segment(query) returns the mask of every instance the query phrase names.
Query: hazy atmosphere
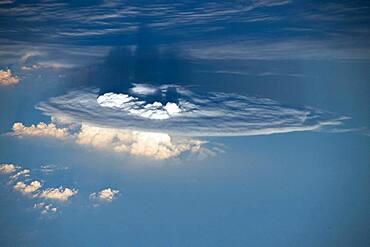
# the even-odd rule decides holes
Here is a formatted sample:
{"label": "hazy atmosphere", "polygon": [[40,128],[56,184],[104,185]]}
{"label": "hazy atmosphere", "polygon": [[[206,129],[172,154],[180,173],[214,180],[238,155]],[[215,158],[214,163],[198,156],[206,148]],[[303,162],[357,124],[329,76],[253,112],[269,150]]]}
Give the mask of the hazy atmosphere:
{"label": "hazy atmosphere", "polygon": [[0,246],[284,246],[363,247],[370,246],[370,41],[370,5],[365,1],[319,1],[273,0],[229,1],[55,1],[51,0],[35,1],[0,0]]}

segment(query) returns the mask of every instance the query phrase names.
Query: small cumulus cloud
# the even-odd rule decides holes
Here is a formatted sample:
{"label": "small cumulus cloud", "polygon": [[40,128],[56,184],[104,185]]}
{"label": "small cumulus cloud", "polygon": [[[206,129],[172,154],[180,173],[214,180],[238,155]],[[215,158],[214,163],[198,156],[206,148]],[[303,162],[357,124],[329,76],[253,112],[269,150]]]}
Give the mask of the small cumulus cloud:
{"label": "small cumulus cloud", "polygon": [[115,190],[110,188],[106,188],[99,192],[95,192],[90,194],[90,199],[95,200],[97,200],[103,202],[112,202],[119,194],[119,190]]}
{"label": "small cumulus cloud", "polygon": [[24,194],[31,194],[35,192],[41,188],[42,186],[41,182],[37,181],[33,181],[29,184],[28,185],[21,181],[17,182],[15,186],[14,185],[14,189],[23,193]]}
{"label": "small cumulus cloud", "polygon": [[[13,187],[14,191],[18,192],[30,199],[35,201],[33,208],[40,210],[41,214],[47,216],[55,215],[61,210],[55,206],[51,203],[45,201],[52,200],[59,202],[65,202],[78,193],[78,190],[74,188],[70,189],[62,186],[58,188],[47,188],[43,189],[43,185],[44,181],[36,179],[32,180],[29,179],[31,170],[27,169],[24,169],[9,177],[9,182],[6,184]],[[18,166],[20,165],[9,164],[0,164],[0,173],[6,174],[15,172],[22,167]],[[42,165],[40,169],[35,169],[45,174],[47,174],[56,170],[65,169],[69,169],[63,165],[62,167],[53,165]]]}
{"label": "small cumulus cloud", "polygon": [[12,71],[9,69],[5,69],[7,70],[0,70],[0,85],[13,85],[18,84],[20,80],[17,76],[13,75]]}
{"label": "small cumulus cloud", "polygon": [[48,188],[42,191],[39,195],[40,198],[55,200],[65,202],[63,201],[68,201],[69,198],[77,194],[78,192],[78,190],[73,188],[74,189],[60,187],[58,188]]}
{"label": "small cumulus cloud", "polygon": [[12,164],[1,164],[0,167],[0,173],[5,174],[14,173],[17,169],[21,168],[19,166]]}

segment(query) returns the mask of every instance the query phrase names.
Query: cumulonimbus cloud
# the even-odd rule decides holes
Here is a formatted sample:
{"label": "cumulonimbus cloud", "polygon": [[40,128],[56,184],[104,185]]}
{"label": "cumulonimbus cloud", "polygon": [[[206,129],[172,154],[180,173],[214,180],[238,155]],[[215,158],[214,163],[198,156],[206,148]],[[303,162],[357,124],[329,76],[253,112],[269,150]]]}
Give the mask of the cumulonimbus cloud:
{"label": "cumulonimbus cloud", "polygon": [[[206,150],[201,146],[207,142],[201,140],[186,137],[182,138],[174,138],[165,133],[136,131],[116,128],[103,127],[82,123],[77,126],[77,123],[70,123],[71,129],[65,128],[59,128],[53,123],[47,124],[41,123],[27,127],[20,123],[15,123],[11,134],[20,137],[49,137],[72,141],[77,144],[101,150],[127,154],[135,156],[141,156],[161,160],[172,158],[177,156],[185,152],[200,153],[204,150],[208,155],[212,155],[212,150]],[[60,119],[54,117],[53,120],[60,122]]]}
{"label": "cumulonimbus cloud", "polygon": [[[325,126],[340,125],[345,118],[336,116],[330,113],[308,107],[300,107],[288,106],[267,98],[226,93],[214,93],[198,94],[176,85],[163,85],[156,88],[158,97],[163,99],[168,91],[176,91],[176,98],[166,102],[147,101],[146,95],[130,95],[126,93],[114,93],[98,95],[97,90],[74,91],[62,96],[53,98],[46,102],[38,104],[36,108],[40,110],[45,114],[51,116],[61,116],[76,121],[104,127],[139,131],[156,132],[162,132],[177,136],[189,136],[193,137],[210,136],[240,136],[261,135],[299,131],[317,130]],[[164,107],[167,103],[176,104],[176,114],[170,114]],[[147,117],[157,113],[166,114],[165,118],[157,118]],[[153,104],[159,105],[156,109],[151,108]],[[136,85],[129,92],[135,92]],[[140,91],[144,91],[142,85]]]}
{"label": "cumulonimbus cloud", "polygon": [[205,141],[200,140],[199,137],[218,136],[239,136],[262,135],[299,131],[318,130],[326,126],[340,125],[345,118],[336,116],[330,113],[307,107],[295,107],[283,105],[271,99],[234,94],[218,93],[197,94],[177,85],[166,85],[158,86],[134,84],[133,88],[129,89],[129,93],[109,93],[98,95],[97,90],[74,91],[62,96],[53,98],[35,106],[45,114],[51,116],[51,124],[41,123],[27,127],[20,123],[14,123],[12,135],[21,136],[41,136],[69,140],[81,145],[103,150],[129,154],[135,156],[143,156],[161,160],[176,157],[185,152],[215,155],[214,151],[204,148]]}

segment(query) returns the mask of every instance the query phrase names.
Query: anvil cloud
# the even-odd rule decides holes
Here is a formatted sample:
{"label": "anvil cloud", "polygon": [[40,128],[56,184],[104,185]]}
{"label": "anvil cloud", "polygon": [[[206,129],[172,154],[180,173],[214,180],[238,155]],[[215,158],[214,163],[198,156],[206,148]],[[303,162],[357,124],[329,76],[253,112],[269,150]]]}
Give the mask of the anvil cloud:
{"label": "anvil cloud", "polygon": [[[267,98],[224,93],[215,93],[197,94],[177,85],[164,85],[156,88],[159,96],[165,96],[169,90],[176,91],[177,98],[167,102],[147,101],[146,96],[132,95],[125,93],[107,93],[99,96],[96,90],[74,91],[62,96],[53,98],[46,102],[38,104],[36,108],[53,117],[61,116],[75,121],[87,123],[98,126],[138,131],[161,132],[179,136],[239,136],[262,135],[298,131],[317,130],[325,126],[340,125],[345,118],[336,116],[330,113],[307,107],[296,107],[288,106]],[[144,86],[140,85],[140,92],[149,91],[151,95],[153,91],[143,90]],[[130,92],[135,92],[136,84]],[[155,87],[148,84],[152,90]]]}

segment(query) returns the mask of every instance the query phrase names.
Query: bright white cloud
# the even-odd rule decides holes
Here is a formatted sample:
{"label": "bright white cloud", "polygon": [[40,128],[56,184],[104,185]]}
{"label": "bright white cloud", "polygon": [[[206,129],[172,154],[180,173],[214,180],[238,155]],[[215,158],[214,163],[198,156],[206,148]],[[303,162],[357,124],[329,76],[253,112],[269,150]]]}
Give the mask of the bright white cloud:
{"label": "bright white cloud", "polygon": [[10,69],[5,69],[7,70],[0,70],[0,85],[11,85],[18,84],[20,80],[17,76],[13,75]]}
{"label": "bright white cloud", "polygon": [[49,188],[42,191],[39,195],[40,198],[55,200],[60,201],[66,201],[71,197],[77,194],[78,192],[78,190],[77,189],[73,189],[60,187],[58,188]]}
{"label": "bright white cloud", "polygon": [[[13,127],[13,134],[19,136],[41,136],[58,138],[71,140],[78,144],[106,151],[112,151],[118,153],[126,153],[135,156],[142,156],[159,160],[167,159],[175,157],[185,152],[189,152],[196,153],[200,151],[202,146],[205,142],[200,140],[189,138],[171,138],[171,136],[165,133],[136,131],[114,128],[108,128],[82,123],[77,130],[73,133],[67,128],[60,129],[53,123],[49,124],[41,123],[36,126],[25,127],[20,123],[15,123]],[[72,124],[71,126],[76,126]]]}
{"label": "bright white cloud", "polygon": [[99,192],[95,192],[90,194],[90,198],[94,200],[97,200],[105,202],[110,202],[114,200],[119,194],[119,190],[115,190],[110,188],[106,188]]}
{"label": "bright white cloud", "polygon": [[36,191],[42,187],[42,183],[36,180],[37,181],[33,181],[29,184],[28,185],[21,181],[17,182],[15,186],[14,185],[14,189],[23,193],[24,194],[30,194]]}
{"label": "bright white cloud", "polygon": [[138,99],[139,98],[133,97],[125,94],[105,93],[107,94],[101,95],[97,98],[97,101],[101,107],[107,107],[116,109],[120,109],[129,113],[129,114],[145,118],[161,120],[159,119],[168,119],[171,117],[178,115],[181,111],[180,107],[176,103],[168,102],[164,105],[159,102],[147,103]]}
{"label": "bright white cloud", "polygon": [[0,173],[5,174],[13,173],[14,172],[19,168],[19,166],[12,164],[1,164],[0,167]]}
{"label": "bright white cloud", "polygon": [[102,95],[97,98],[97,102],[102,106],[104,107],[119,108],[124,108],[126,103],[127,104],[133,105],[142,103],[144,102],[137,102],[138,98],[133,97],[126,94],[119,94],[111,93],[107,93],[103,95]]}
{"label": "bright white cloud", "polygon": [[77,135],[76,143],[86,145],[101,149],[112,150],[118,153],[128,153],[132,155],[150,157],[156,159],[166,159],[175,157],[186,151],[194,151],[199,150],[200,146],[205,142],[198,140],[193,140],[188,138],[184,139],[180,139],[176,141],[172,141],[170,135],[164,133],[146,132],[135,131],[110,128],[105,128],[91,125],[83,124],[80,131]]}
{"label": "bright white cloud", "polygon": [[65,128],[57,128],[55,124],[52,123],[48,124],[41,122],[40,123],[36,125],[32,125],[29,127],[24,126],[22,123],[18,122],[13,124],[12,131],[13,129],[13,134],[19,136],[40,136],[49,137],[64,138],[68,137],[69,134],[67,129]]}

